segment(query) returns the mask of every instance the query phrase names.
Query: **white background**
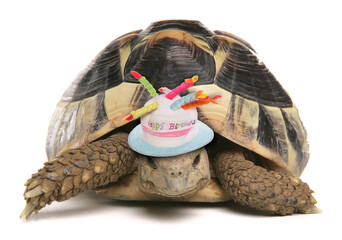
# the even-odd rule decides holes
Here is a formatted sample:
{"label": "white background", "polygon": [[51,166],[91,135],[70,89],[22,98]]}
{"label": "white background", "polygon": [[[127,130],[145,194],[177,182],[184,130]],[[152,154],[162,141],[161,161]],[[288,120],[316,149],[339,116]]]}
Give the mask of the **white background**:
{"label": "white background", "polygon": [[[54,1],[0,1],[0,72],[1,135],[0,154],[1,159],[0,189],[1,239],[198,239],[275,239],[317,239],[326,238],[341,239],[341,165],[341,56],[341,28],[342,18],[338,1],[238,1],[184,1],[173,0],[159,1]],[[93,58],[103,48],[113,39],[127,32],[147,27],[151,22],[166,19],[198,19],[210,29],[228,31],[250,42],[262,59],[290,94],[299,109],[301,117],[309,134],[311,158],[301,179],[309,183],[323,213],[314,215],[297,215],[286,217],[273,217],[260,215],[231,203],[214,205],[206,204],[178,204],[124,203],[99,198],[93,193],[87,193],[63,203],[54,203],[26,221],[19,220],[19,216],[26,203],[23,199],[24,184],[30,175],[42,167],[45,160],[45,139],[48,123],[58,100],[73,79]]]}

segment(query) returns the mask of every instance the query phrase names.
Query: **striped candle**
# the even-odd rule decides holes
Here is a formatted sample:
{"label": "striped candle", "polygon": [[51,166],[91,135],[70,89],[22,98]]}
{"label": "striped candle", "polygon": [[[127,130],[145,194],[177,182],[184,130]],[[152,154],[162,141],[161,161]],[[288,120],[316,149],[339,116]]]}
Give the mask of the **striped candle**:
{"label": "striped candle", "polygon": [[184,91],[190,87],[193,86],[194,82],[196,82],[198,80],[198,76],[196,75],[189,79],[185,79],[185,81],[183,83],[172,90],[167,94],[166,93],[166,98],[170,99],[171,100],[177,95]]}
{"label": "striped candle", "polygon": [[207,98],[195,99],[197,100],[188,103],[181,106],[184,110],[189,110],[187,109],[195,108],[211,103],[218,104],[219,101],[215,100],[222,97],[219,95],[217,95],[210,99],[209,97]]}
{"label": "striped candle", "polygon": [[145,77],[138,73],[134,71],[131,71],[131,73],[149,92],[152,97],[154,97],[158,96],[158,94],[154,88]]}
{"label": "striped candle", "polygon": [[123,121],[129,121],[134,120],[153,111],[158,108],[159,105],[158,102],[154,102],[154,103],[148,105],[136,110],[137,111],[132,111],[130,114],[123,118]]}
{"label": "striped candle", "polygon": [[197,91],[196,93],[192,93],[188,94],[187,95],[182,97],[174,102],[174,103],[170,105],[170,109],[174,111],[178,110],[179,109],[184,105],[194,101],[198,99],[204,99],[208,97],[208,95],[203,93],[203,91]]}

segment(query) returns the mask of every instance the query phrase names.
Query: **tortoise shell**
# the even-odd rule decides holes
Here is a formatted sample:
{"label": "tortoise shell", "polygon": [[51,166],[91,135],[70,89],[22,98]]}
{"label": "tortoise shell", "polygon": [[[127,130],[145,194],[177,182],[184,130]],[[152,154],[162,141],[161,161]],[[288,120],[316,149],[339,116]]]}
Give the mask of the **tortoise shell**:
{"label": "tortoise shell", "polygon": [[188,93],[203,89],[210,95],[222,95],[220,104],[198,107],[199,119],[207,124],[218,134],[270,160],[280,167],[299,176],[306,166],[309,156],[307,135],[296,108],[290,97],[273,75],[259,59],[254,50],[247,42],[229,33],[221,31],[210,31],[198,21],[176,20],[153,22],[147,29],[130,32],[114,40],[103,50],[96,57],[85,70],[81,72],[66,91],[57,105],[49,126],[46,149],[50,160],[65,151],[92,141],[125,124],[121,119],[134,110],[143,106],[150,96],[146,89],[129,73],[134,70],[145,76],[156,89],[162,87],[175,88],[186,78],[196,75],[200,78],[194,87],[189,88]]}

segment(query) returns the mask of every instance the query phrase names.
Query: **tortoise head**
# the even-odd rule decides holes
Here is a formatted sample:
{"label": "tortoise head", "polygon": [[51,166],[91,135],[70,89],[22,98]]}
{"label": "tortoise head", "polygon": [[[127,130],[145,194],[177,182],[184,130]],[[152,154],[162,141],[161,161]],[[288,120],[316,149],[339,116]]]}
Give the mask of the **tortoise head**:
{"label": "tortoise head", "polygon": [[206,186],[210,180],[210,172],[208,156],[205,147],[192,152],[176,156],[168,157],[153,157],[141,156],[139,162],[139,185],[142,191],[150,194],[173,198],[177,198],[190,196]]}

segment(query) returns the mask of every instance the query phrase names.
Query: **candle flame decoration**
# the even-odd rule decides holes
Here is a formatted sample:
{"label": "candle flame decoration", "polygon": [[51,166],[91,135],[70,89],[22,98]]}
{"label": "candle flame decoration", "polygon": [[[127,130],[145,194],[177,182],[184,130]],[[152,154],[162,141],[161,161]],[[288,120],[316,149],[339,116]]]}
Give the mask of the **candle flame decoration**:
{"label": "candle flame decoration", "polygon": [[193,83],[197,81],[198,81],[198,75],[193,76],[192,78],[186,79],[184,81],[189,84]]}
{"label": "candle flame decoration", "polygon": [[194,82],[198,81],[198,76],[196,75],[189,79],[185,79],[183,83],[172,90],[168,93],[166,94],[166,98],[173,100],[174,97],[187,89],[192,86],[193,86]]}
{"label": "candle flame decoration", "polygon": [[122,121],[129,121],[134,120],[153,111],[158,108],[159,105],[158,102],[154,102],[154,103],[148,105],[136,110],[137,111],[132,111],[129,115],[125,116]]}
{"label": "candle flame decoration", "polygon": [[182,97],[174,102],[174,103],[170,105],[170,109],[174,111],[175,111],[181,108],[183,104],[184,105],[190,103],[197,100],[198,99],[205,99],[210,97],[202,91],[198,91],[194,93],[190,93],[183,97]]}
{"label": "candle flame decoration", "polygon": [[131,74],[146,88],[149,92],[152,97],[154,97],[158,96],[158,94],[154,88],[145,77],[138,73],[134,71],[131,71]]}
{"label": "candle flame decoration", "polygon": [[167,94],[172,91],[166,87],[162,87],[157,90],[161,93]]}
{"label": "candle flame decoration", "polygon": [[219,95],[217,95],[212,98],[206,97],[208,98],[201,98],[186,104],[182,105],[181,107],[185,110],[198,107],[211,103],[217,104],[220,102],[217,100],[215,100],[222,97]]}

